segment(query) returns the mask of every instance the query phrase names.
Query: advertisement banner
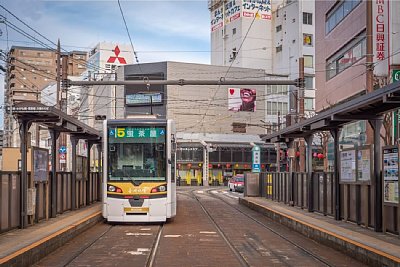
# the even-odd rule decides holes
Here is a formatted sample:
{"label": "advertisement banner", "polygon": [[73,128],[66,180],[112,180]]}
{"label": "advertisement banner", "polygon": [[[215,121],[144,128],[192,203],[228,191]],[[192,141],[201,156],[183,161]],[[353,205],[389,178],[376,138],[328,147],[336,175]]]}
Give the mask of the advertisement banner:
{"label": "advertisement banner", "polygon": [[393,203],[399,203],[399,193],[398,189],[399,177],[399,162],[398,147],[387,147],[383,149],[383,165],[382,163],[383,168],[384,194],[384,202]]}
{"label": "advertisement banner", "polygon": [[349,150],[345,151],[341,151],[340,154],[340,181],[343,182],[356,182],[356,161],[355,150]]}
{"label": "advertisement banner", "polygon": [[223,26],[224,21],[223,16],[223,6],[221,6],[212,11],[211,16],[211,31],[213,32],[220,28],[224,27]]}
{"label": "advertisement banner", "polygon": [[373,10],[373,19],[372,17],[373,25],[373,62],[375,63],[374,70],[374,74],[377,76],[388,76],[389,72],[389,65],[388,61],[389,53],[389,23],[388,19],[389,17],[389,1],[377,0],[372,2]]}
{"label": "advertisement banner", "polygon": [[232,22],[237,19],[240,18],[241,11],[241,7],[240,5],[241,1],[239,0],[230,0],[225,3],[225,24]]}
{"label": "advertisement banner", "polygon": [[261,19],[268,20],[272,20],[271,1],[269,0],[243,0],[242,8],[243,10],[243,17]]}
{"label": "advertisement banner", "polygon": [[233,111],[237,112],[238,111],[255,112],[256,110],[256,89],[242,88],[228,88],[228,107],[229,111]]}

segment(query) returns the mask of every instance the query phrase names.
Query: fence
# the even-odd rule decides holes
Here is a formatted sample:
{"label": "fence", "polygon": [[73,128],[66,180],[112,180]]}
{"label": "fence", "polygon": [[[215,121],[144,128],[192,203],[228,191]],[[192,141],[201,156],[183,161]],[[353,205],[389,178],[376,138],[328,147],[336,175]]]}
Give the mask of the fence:
{"label": "fence", "polygon": [[[20,227],[20,206],[21,192],[20,188],[21,172],[0,172],[0,233],[8,231],[12,229]],[[96,172],[91,172],[88,178],[77,179],[75,183],[76,191],[75,208],[78,209],[86,206],[101,200],[101,178],[100,174]],[[50,172],[48,182],[39,182],[35,183],[36,192],[35,203],[35,210],[33,220],[38,222],[49,217],[50,208],[51,186],[51,174]],[[72,200],[71,196],[72,180],[72,172],[57,172],[57,213],[59,214],[72,209]],[[28,181],[31,174],[28,171]]]}
{"label": "fence", "polygon": [[[312,212],[316,212],[330,216],[334,216],[336,203],[335,196],[335,185],[333,173],[314,172],[310,177],[305,173],[290,173],[283,172],[279,173],[261,173],[262,196],[269,199],[305,209]],[[341,197],[340,198],[340,218],[367,227],[375,227],[374,189],[374,185],[369,183],[363,184],[340,184]],[[393,212],[385,214],[384,225],[385,230],[392,233],[399,234],[397,219],[397,211],[393,210]]]}

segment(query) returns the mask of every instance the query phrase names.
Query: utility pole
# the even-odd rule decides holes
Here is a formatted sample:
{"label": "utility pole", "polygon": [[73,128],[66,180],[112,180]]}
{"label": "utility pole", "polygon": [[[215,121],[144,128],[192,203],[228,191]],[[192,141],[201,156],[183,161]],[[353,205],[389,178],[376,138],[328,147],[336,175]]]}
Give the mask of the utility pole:
{"label": "utility pole", "polygon": [[57,83],[56,101],[55,106],[59,108],[60,108],[60,98],[61,78],[60,80],[61,76],[60,70],[61,71],[60,67],[61,55],[60,41],[58,38],[57,49],[57,57],[56,62],[57,60],[56,71],[56,85]]}
{"label": "utility pole", "polygon": [[[300,122],[305,119],[304,118],[304,105],[305,87],[304,78],[305,80],[304,73],[304,58],[300,56],[299,61],[299,77],[300,81],[301,81],[299,85],[298,102],[299,102],[298,107],[298,122]],[[306,170],[306,159],[305,146],[305,142],[303,138],[301,138],[299,143],[300,159],[300,172],[305,172]],[[311,145],[309,143],[309,149],[311,149]]]}

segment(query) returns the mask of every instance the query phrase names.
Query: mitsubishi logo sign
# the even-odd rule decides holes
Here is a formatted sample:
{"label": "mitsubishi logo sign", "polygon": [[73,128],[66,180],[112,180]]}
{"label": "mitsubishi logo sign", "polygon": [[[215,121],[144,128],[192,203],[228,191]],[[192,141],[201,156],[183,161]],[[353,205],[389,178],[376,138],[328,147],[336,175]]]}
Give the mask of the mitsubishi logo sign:
{"label": "mitsubishi logo sign", "polygon": [[120,51],[119,46],[118,48],[118,44],[113,51],[114,51],[115,55],[115,58],[114,56],[110,56],[110,57],[107,61],[107,63],[114,63],[117,59],[120,64],[126,64],[126,61],[124,57],[119,57]]}

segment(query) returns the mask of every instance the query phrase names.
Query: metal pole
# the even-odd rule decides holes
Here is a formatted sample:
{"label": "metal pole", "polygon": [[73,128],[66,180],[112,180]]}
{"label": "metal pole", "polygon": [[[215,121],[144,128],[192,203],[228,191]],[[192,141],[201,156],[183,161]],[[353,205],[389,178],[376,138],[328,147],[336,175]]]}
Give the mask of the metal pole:
{"label": "metal pole", "polygon": [[67,80],[67,84],[70,86],[101,85],[149,85],[147,84],[156,85],[178,85],[182,86],[187,85],[293,85],[298,86],[300,85],[298,80],[226,80],[221,78],[220,80],[186,80],[182,79],[178,80],[148,80],[144,81],[138,80],[133,80],[125,81],[127,80],[101,81],[75,81]]}
{"label": "metal pole", "polygon": [[382,198],[383,194],[383,189],[381,173],[381,160],[380,133],[383,122],[381,118],[380,120],[374,120],[368,121],[372,127],[374,131],[374,173],[373,173],[375,180],[375,201],[374,205],[375,211],[375,225],[374,229],[377,233],[382,231],[382,217],[383,213],[382,210],[383,202]]}
{"label": "metal pole", "polygon": [[49,130],[51,137],[52,141],[51,150],[52,150],[51,154],[52,156],[51,161],[52,169],[52,173],[51,178],[52,176],[51,185],[51,203],[50,207],[51,213],[50,218],[55,218],[57,214],[57,171],[56,173],[57,167],[57,160],[58,156],[57,151],[57,140],[60,134],[58,131],[53,130]]}
{"label": "metal pole", "polygon": [[57,86],[56,101],[55,106],[59,108],[60,108],[60,99],[61,81],[61,75],[60,71],[61,71],[60,67],[61,55],[60,41],[58,38],[57,49],[57,53],[56,51],[57,57],[56,74],[56,82]]}
{"label": "metal pole", "polygon": [[340,130],[338,129],[333,129],[335,130],[331,130],[331,134],[334,140],[334,176],[335,196],[335,220],[340,220],[341,218],[341,194],[340,189],[339,162],[339,142]]}
{"label": "metal pole", "polygon": [[314,207],[313,202],[313,180],[312,161],[312,147],[313,135],[310,135],[305,138],[307,144],[306,161],[307,162],[306,167],[307,176],[308,200],[308,210],[309,212],[313,212]]}
{"label": "metal pole", "polygon": [[71,210],[75,210],[76,208],[76,147],[78,139],[72,136],[71,135],[70,139],[72,147],[72,156],[71,154],[72,162],[72,170],[71,189]]}
{"label": "metal pole", "polygon": [[20,228],[23,229],[27,226],[27,185],[28,187],[27,180],[27,149],[28,145],[27,134],[29,127],[29,122],[25,120],[19,120],[20,126],[19,131],[21,142],[21,171],[20,192],[21,196],[20,197]]}
{"label": "metal pole", "polygon": [[[92,179],[92,184],[90,183],[91,177],[90,178],[91,172],[90,173],[91,167],[90,169],[91,161],[91,149],[93,145],[93,142],[88,141],[88,143],[87,150],[88,148],[87,155],[87,166],[86,173],[87,171],[86,180],[86,205],[89,205],[91,201],[90,200],[90,192],[92,192],[91,187],[90,189],[91,185],[93,188],[94,184]],[[93,202],[93,197],[92,200]]]}

